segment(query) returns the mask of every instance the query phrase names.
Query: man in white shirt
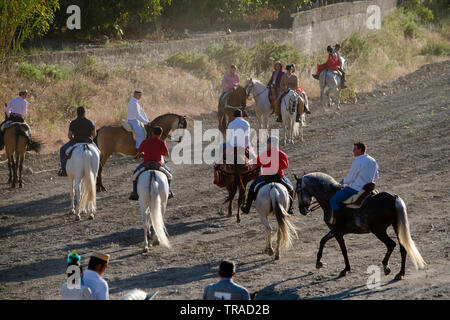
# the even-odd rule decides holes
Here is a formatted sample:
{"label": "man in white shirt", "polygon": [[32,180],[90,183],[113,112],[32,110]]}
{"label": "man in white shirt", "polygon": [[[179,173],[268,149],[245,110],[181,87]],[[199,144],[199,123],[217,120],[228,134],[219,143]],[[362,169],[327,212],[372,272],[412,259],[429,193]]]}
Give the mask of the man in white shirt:
{"label": "man in white shirt", "polygon": [[92,300],[109,300],[109,288],[107,282],[101,277],[107,268],[110,256],[99,252],[94,252],[91,257],[89,263],[88,268],[89,269],[83,272],[83,283],[92,291]]}
{"label": "man in white shirt", "polygon": [[145,139],[146,134],[143,128],[141,127],[140,123],[143,123],[145,125],[149,123],[148,118],[143,108],[140,106],[139,101],[142,95],[142,89],[135,89],[133,97],[129,100],[127,118],[128,122],[133,129],[136,134],[136,149],[138,149],[140,145]]}
{"label": "man in white shirt", "polygon": [[[235,119],[229,123],[226,133],[226,142],[223,143],[223,150],[225,153],[227,146],[234,150],[235,146],[239,150],[245,150],[245,156],[249,159],[249,144],[250,126],[249,122],[242,118],[242,110],[236,109],[233,115]],[[234,158],[231,154],[226,158],[229,160],[225,162],[228,164],[233,164]]]}
{"label": "man in white shirt", "polygon": [[23,90],[19,92],[19,96],[11,99],[9,103],[6,105],[5,114],[5,119],[0,125],[0,150],[2,150],[4,146],[3,131],[1,128],[6,121],[20,122],[24,123],[24,118],[27,112],[27,107],[28,103],[26,99],[28,94],[28,90]]}
{"label": "man in white shirt", "polygon": [[379,178],[378,171],[378,165],[375,159],[366,154],[366,147],[364,143],[359,142],[354,144],[353,151],[355,159],[354,159],[349,172],[346,177],[342,181],[343,189],[337,192],[330,200],[330,204],[332,211],[329,223],[334,225],[335,221],[335,216],[341,208],[341,203],[353,195],[361,191],[366,184],[370,183]]}

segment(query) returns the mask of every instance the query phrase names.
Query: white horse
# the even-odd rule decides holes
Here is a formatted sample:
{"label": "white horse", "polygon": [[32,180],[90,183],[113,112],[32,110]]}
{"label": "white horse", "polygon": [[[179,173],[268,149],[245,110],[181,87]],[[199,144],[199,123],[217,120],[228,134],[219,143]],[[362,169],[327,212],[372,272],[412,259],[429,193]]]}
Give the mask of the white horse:
{"label": "white horse", "polygon": [[269,99],[269,89],[265,84],[258,80],[250,78],[245,81],[245,86],[248,98],[252,94],[255,101],[256,113],[258,124],[259,129],[268,129],[268,119],[270,114],[272,110],[271,107],[271,103]]}
{"label": "white horse", "polygon": [[288,143],[294,143],[295,137],[300,136],[300,139],[303,143],[303,125],[302,121],[296,123],[297,109],[297,104],[304,100],[300,100],[300,97],[295,91],[291,90],[282,98],[280,109],[283,123],[284,131],[284,146]]}
{"label": "white horse", "polygon": [[93,219],[96,208],[96,182],[99,166],[100,152],[94,144],[84,143],[76,143],[72,149],[72,154],[66,165],[67,176],[72,180],[71,195],[71,213],[76,214],[76,220],[81,220],[80,213],[85,213],[90,212],[90,218]]}
{"label": "white horse", "polygon": [[169,242],[166,229],[164,223],[163,218],[166,208],[169,192],[169,188],[167,176],[163,172],[156,170],[149,170],[142,173],[139,178],[137,190],[139,197],[139,201],[143,225],[144,227],[144,237],[145,241],[144,252],[148,252],[149,249],[148,240],[151,236],[150,229],[153,223],[153,227],[155,234],[153,241],[153,245],[157,245],[160,244],[169,249],[171,246]]}
{"label": "white horse", "polygon": [[[326,110],[326,106],[331,107],[333,101],[330,96],[332,92],[336,91],[337,97],[337,109],[340,110],[341,82],[341,78],[336,71],[328,70],[323,70],[320,74],[319,78],[320,92],[320,101],[325,112]],[[324,95],[326,96],[327,102],[324,101]],[[324,93],[326,87],[329,89]]]}
{"label": "white horse", "polygon": [[267,245],[264,251],[271,257],[274,253],[272,246],[272,228],[267,217],[275,215],[278,224],[277,237],[277,245],[275,253],[275,260],[279,260],[280,256],[279,252],[281,248],[288,248],[292,246],[293,239],[298,238],[295,226],[289,220],[289,214],[286,212],[289,205],[289,195],[287,190],[281,183],[271,183],[262,187],[259,191],[255,202],[255,206],[260,218],[266,229],[266,241]]}

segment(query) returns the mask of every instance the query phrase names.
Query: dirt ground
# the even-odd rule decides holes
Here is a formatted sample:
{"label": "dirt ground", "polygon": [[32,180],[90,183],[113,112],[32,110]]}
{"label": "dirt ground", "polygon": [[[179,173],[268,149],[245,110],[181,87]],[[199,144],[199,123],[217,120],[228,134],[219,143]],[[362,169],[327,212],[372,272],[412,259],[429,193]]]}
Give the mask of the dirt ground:
{"label": "dirt ground", "polygon": [[[130,157],[116,155],[108,161],[103,182],[109,191],[97,194],[98,211],[94,220],[89,220],[84,215],[79,223],[69,213],[69,179],[56,176],[59,158],[56,153],[41,155],[30,154],[25,164],[28,168],[23,189],[11,190],[7,184],[7,165],[2,152],[0,174],[0,299],[59,299],[61,286],[65,280],[65,256],[74,249],[81,254],[84,268],[92,251],[102,251],[111,254],[111,266],[104,275],[109,284],[111,299],[118,299],[127,291],[134,288],[160,292],[156,299],[201,299],[204,286],[217,280],[217,267],[222,259],[233,259],[237,264],[236,282],[248,288],[250,292],[259,291],[258,299],[449,299],[450,289],[449,257],[450,139],[450,61],[423,66],[414,73],[385,84],[371,93],[360,96],[356,104],[344,104],[340,113],[329,110],[326,114],[316,101],[312,100],[312,113],[307,119],[308,126],[304,130],[305,142],[281,148],[289,155],[290,167],[285,173],[293,180],[293,173],[322,171],[340,180],[345,176],[351,165],[353,143],[358,140],[366,142],[369,154],[377,160],[380,168],[379,190],[399,194],[406,202],[412,237],[428,265],[424,270],[416,271],[408,258],[406,277],[401,281],[392,281],[400,266],[400,253],[398,244],[389,262],[393,273],[388,276],[381,275],[381,288],[370,290],[366,285],[369,275],[366,269],[371,265],[381,266],[386,248],[373,234],[345,236],[352,272],[344,278],[337,277],[345,265],[336,240],[330,240],[325,247],[323,261],[328,264],[318,271],[314,266],[320,238],[328,232],[321,209],[306,216],[299,215],[298,207],[292,219],[298,229],[299,238],[290,249],[283,251],[279,262],[262,253],[265,245],[263,227],[254,208],[237,225],[235,217],[227,218],[221,211],[226,192],[213,185],[213,173],[211,165],[176,165],[168,163],[174,173],[173,188],[176,197],[168,203],[165,220],[173,250],[153,246],[147,254],[143,253],[143,232],[138,202],[128,201],[131,184],[131,174],[138,161]],[[216,127],[215,113],[197,118],[203,120],[203,129]],[[256,118],[250,115],[250,125],[256,126]],[[389,227],[388,234],[396,240],[393,229]],[[280,127],[271,118],[270,127]],[[276,223],[273,217],[270,221],[275,228]]]}

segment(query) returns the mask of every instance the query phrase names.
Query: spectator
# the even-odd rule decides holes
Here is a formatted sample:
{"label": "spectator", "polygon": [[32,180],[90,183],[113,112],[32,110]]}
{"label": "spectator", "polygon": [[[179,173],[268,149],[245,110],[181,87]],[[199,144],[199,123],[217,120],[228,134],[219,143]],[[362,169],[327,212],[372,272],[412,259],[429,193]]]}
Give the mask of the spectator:
{"label": "spectator", "polygon": [[236,270],[235,263],[231,261],[222,261],[219,267],[218,276],[219,274],[220,279],[219,283],[211,284],[205,287],[203,295],[203,300],[250,300],[250,296],[248,291],[243,287],[234,283],[232,279],[236,274]]}
{"label": "spectator", "polygon": [[89,261],[88,268],[83,274],[82,278],[86,286],[90,288],[93,296],[93,300],[109,300],[109,288],[107,282],[101,277],[105,271],[108,266],[110,255],[98,252],[94,252],[91,257]]}

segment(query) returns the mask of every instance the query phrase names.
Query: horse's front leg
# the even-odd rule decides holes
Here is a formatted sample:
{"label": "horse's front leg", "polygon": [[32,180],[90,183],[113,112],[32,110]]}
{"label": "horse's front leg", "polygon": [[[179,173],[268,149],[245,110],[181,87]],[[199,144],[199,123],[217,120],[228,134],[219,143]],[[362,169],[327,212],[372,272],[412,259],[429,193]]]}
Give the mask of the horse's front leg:
{"label": "horse's front leg", "polygon": [[340,105],[341,94],[342,90],[340,88],[339,89],[340,83],[338,87],[337,91],[338,89],[337,96],[337,109],[340,110],[341,110]]}
{"label": "horse's front leg", "polygon": [[345,269],[340,272],[339,277],[341,277],[345,276],[347,272],[350,272],[350,266],[347,254],[347,252],[344,239],[342,234],[337,234],[339,235],[335,235],[335,237],[338,242],[341,249],[341,251],[343,255],[345,263]]}
{"label": "horse's front leg", "polygon": [[323,263],[319,260],[321,260],[324,247],[327,241],[334,237],[334,230],[331,230],[330,232],[321,239],[320,244],[319,250],[317,254],[316,267],[318,269],[322,267],[323,267]]}
{"label": "horse's front leg", "polygon": [[8,158],[8,165],[9,177],[7,183],[10,184],[12,183],[12,179],[13,173],[12,175],[13,170],[11,160],[9,156]]}

